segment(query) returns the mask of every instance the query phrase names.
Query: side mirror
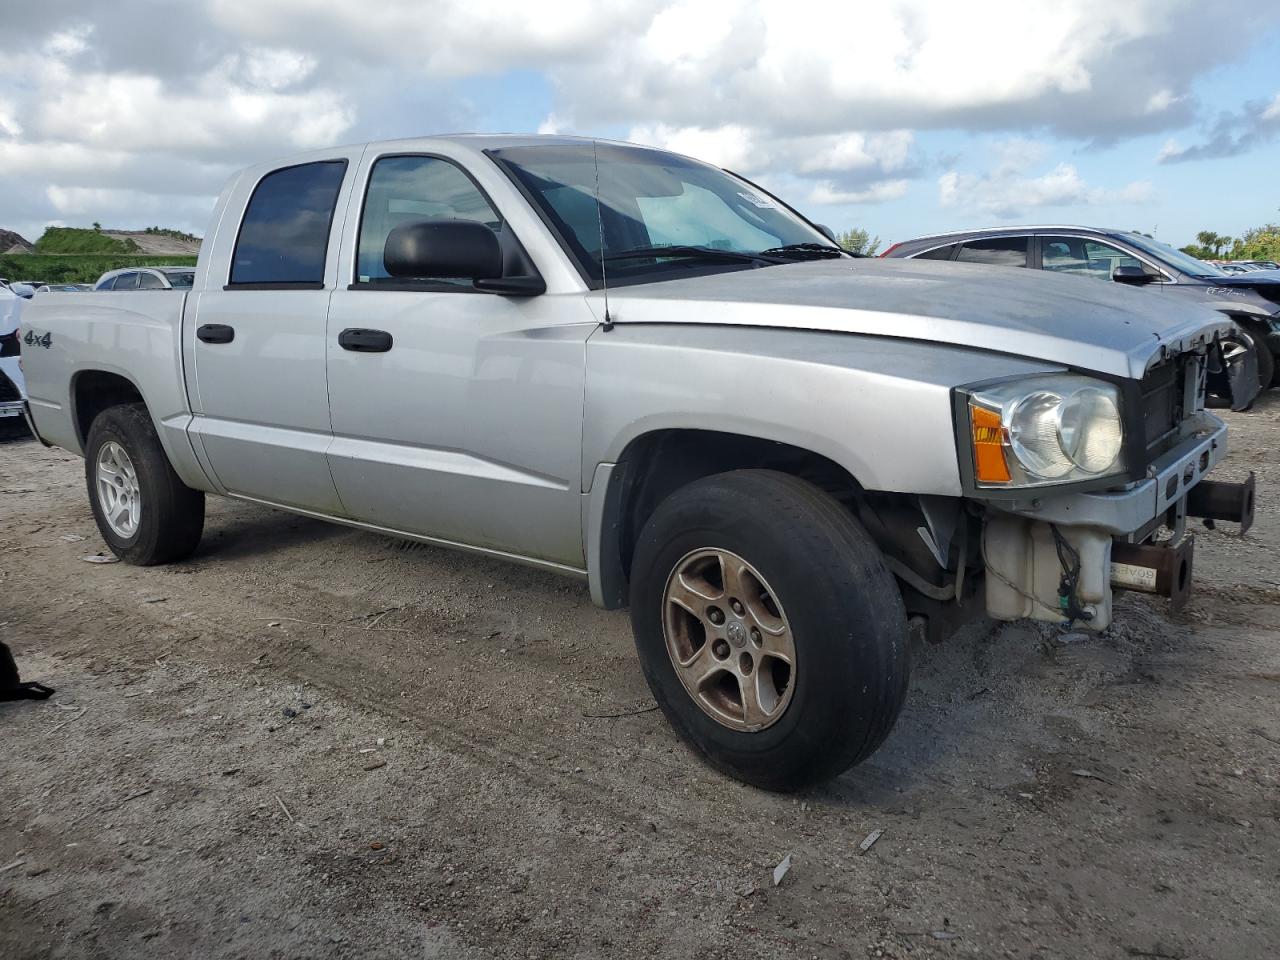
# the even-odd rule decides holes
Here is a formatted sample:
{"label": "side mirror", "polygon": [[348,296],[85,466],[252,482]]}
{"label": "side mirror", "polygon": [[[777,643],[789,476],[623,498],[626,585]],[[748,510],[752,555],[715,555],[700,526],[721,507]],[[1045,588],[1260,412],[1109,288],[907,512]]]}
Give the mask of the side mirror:
{"label": "side mirror", "polygon": [[395,227],[388,235],[384,247],[384,266],[392,277],[415,278],[454,278],[475,280],[501,278],[503,271],[502,251],[496,234],[484,224],[473,221],[450,219],[434,219],[408,222]]}
{"label": "side mirror", "polygon": [[1114,268],[1111,279],[1116,282],[1134,285],[1145,285],[1151,283],[1155,278],[1139,266],[1129,265],[1122,265]]}
{"label": "side mirror", "polygon": [[833,229],[827,225],[818,223],[813,225],[832,242],[838,242],[837,236]]}

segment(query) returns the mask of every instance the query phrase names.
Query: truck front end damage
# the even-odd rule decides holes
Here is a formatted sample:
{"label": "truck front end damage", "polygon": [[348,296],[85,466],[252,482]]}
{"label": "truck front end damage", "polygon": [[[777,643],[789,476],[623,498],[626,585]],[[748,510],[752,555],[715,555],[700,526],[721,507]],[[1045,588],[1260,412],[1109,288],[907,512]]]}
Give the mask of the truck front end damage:
{"label": "truck front end damage", "polygon": [[989,617],[1005,620],[1028,618],[1101,630],[1111,625],[1114,590],[1127,589],[1163,595],[1180,607],[1191,589],[1194,537],[1185,530],[1188,517],[1240,523],[1242,533],[1252,523],[1254,486],[1252,474],[1243,484],[1209,481],[1204,478],[1226,454],[1226,424],[1204,408],[1207,376],[1221,359],[1217,342],[1208,340],[1180,353],[1157,358],[1140,381],[1107,382],[1091,376],[1063,375],[1033,384],[1002,382],[974,385],[955,392],[962,451],[968,449],[967,494],[982,517],[981,559],[985,569],[985,606]]}

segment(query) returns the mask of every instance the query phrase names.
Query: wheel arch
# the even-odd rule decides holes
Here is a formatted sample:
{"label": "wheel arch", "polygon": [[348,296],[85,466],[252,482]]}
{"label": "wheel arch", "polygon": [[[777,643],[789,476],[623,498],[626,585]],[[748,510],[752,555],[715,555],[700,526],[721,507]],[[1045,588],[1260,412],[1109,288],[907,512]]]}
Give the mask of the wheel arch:
{"label": "wheel arch", "polygon": [[1259,338],[1264,339],[1270,332],[1270,317],[1262,312],[1255,312],[1242,310],[1238,307],[1229,307],[1225,306],[1219,309],[1228,318]]}
{"label": "wheel arch", "polygon": [[97,368],[79,369],[73,374],[70,386],[70,395],[72,418],[78,442],[84,451],[90,427],[96,417],[110,407],[128,403],[146,402],[141,390],[132,379],[118,372]]}
{"label": "wheel arch", "polygon": [[118,369],[97,365],[75,370],[70,378],[68,400],[71,425],[79,453],[86,455],[89,430],[95,418],[110,407],[132,403],[142,403],[155,427],[162,446],[171,464],[185,484],[195,489],[211,492],[215,490],[193,450],[187,437],[185,423],[161,416],[153,403],[133,376]]}
{"label": "wheel arch", "polygon": [[852,507],[866,495],[861,483],[846,467],[816,451],[757,435],[709,429],[665,427],[651,430],[630,439],[614,463],[597,465],[591,496],[586,549],[593,599],[609,610],[626,606],[632,556],[640,530],[656,508],[667,496],[689,483],[714,474],[749,468],[771,469],[805,479]]}

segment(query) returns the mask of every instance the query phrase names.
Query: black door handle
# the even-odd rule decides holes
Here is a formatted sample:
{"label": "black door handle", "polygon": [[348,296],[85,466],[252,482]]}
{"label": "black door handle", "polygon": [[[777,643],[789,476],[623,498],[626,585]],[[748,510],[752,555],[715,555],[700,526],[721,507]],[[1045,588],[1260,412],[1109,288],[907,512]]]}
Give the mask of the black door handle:
{"label": "black door handle", "polygon": [[197,329],[196,335],[199,340],[208,343],[229,343],[233,341],[235,333],[234,328],[228,325],[218,324],[204,324]]}
{"label": "black door handle", "polygon": [[343,349],[356,352],[388,352],[393,346],[393,336],[388,332],[374,329],[348,328],[339,333],[338,342]]}

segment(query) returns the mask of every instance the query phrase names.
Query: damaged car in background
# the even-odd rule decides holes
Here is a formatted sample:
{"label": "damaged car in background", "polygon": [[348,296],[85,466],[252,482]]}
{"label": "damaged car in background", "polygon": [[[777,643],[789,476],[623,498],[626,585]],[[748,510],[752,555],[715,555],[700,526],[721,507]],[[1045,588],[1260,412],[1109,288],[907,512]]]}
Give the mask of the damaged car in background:
{"label": "damaged car in background", "polygon": [[19,334],[19,320],[24,300],[10,289],[7,281],[0,280],[0,425],[20,424],[25,412],[25,387],[21,364],[21,350]]}
{"label": "damaged car in background", "polygon": [[1075,226],[1027,226],[961,231],[922,237],[894,244],[880,256],[887,258],[909,258],[1022,267],[1063,275],[1097,279],[1144,290],[1150,295],[1204,305],[1230,318],[1237,325],[1223,346],[1230,370],[1210,375],[1209,391],[1238,410],[1246,408],[1253,392],[1232,388],[1231,377],[1245,377],[1248,365],[1254,365],[1262,389],[1280,385],[1277,357],[1280,352],[1280,275],[1245,272],[1235,277],[1215,264],[1205,262],[1139,232]]}
{"label": "damaged car in background", "polygon": [[24,329],[41,344],[25,355],[31,411],[39,437],[84,457],[87,493],[103,539],[123,561],[144,565],[178,561],[198,549],[207,494],[234,497],[374,531],[510,560],[585,579],[596,604],[629,610],[640,663],[656,701],[679,734],[718,769],[766,789],[793,790],[835,775],[869,756],[888,735],[907,695],[912,632],[936,641],[980,615],[1107,628],[1116,589],[1139,589],[1181,601],[1192,583],[1190,516],[1251,523],[1254,485],[1206,479],[1227,451],[1226,426],[1204,407],[1207,377],[1221,369],[1231,320],[1202,306],[1030,272],[926,261],[853,258],[788,205],[734,174],[658,149],[562,137],[452,136],[339,147],[243,170],[221,192],[190,289],[37,298],[24,313]]}

